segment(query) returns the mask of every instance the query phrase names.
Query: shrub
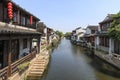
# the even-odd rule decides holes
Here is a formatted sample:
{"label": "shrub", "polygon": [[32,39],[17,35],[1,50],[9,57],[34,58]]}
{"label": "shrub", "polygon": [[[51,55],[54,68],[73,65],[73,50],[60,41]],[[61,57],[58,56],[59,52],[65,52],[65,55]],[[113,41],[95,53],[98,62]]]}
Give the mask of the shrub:
{"label": "shrub", "polygon": [[30,62],[28,61],[26,62],[25,62],[19,65],[18,67],[19,71],[23,71],[24,70],[29,66]]}

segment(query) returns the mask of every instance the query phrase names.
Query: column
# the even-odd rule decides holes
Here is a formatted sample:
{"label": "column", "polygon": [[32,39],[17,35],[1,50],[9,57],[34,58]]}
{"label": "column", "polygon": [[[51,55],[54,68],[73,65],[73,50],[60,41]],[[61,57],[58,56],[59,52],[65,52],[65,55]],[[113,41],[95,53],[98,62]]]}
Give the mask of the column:
{"label": "column", "polygon": [[20,21],[20,11],[18,9],[17,14],[17,22],[19,25]]}
{"label": "column", "polygon": [[40,53],[40,37],[38,37],[38,38],[37,47],[38,45],[37,53]]}
{"label": "column", "polygon": [[111,55],[112,51],[111,52],[112,48],[112,41],[110,37],[109,42],[109,55]]}
{"label": "column", "polygon": [[100,40],[99,42],[99,36],[98,36],[96,37],[95,38],[95,48],[98,48]]}
{"label": "column", "polygon": [[12,53],[11,48],[11,36],[9,39],[9,48],[8,61],[8,66],[7,77],[10,77],[11,75],[11,51]]}
{"label": "column", "polygon": [[30,38],[30,51],[31,59],[33,59],[32,48],[32,38]]}

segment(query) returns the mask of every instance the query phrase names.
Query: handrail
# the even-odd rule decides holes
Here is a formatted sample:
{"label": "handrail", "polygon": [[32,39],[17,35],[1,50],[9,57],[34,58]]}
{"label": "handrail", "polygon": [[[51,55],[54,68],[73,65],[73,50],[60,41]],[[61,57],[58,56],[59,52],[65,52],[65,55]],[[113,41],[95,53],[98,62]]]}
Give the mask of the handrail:
{"label": "handrail", "polygon": [[1,80],[1,78],[6,77],[8,66],[0,70],[0,79]]}
{"label": "handrail", "polygon": [[[36,51],[34,51],[32,52],[27,55],[23,57],[11,64],[11,73],[12,75],[18,71],[18,68],[17,68],[20,64],[25,62],[28,61],[29,61],[35,57],[36,53]],[[0,70],[0,80],[6,80],[8,70],[8,66]]]}

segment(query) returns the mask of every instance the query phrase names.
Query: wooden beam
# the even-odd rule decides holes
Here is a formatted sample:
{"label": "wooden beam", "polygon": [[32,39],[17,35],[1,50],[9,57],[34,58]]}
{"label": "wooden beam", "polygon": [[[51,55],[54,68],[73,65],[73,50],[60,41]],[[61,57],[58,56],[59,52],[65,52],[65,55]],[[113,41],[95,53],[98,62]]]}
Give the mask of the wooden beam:
{"label": "wooden beam", "polygon": [[40,37],[38,37],[38,42],[37,43],[38,49],[37,53],[40,53]]}

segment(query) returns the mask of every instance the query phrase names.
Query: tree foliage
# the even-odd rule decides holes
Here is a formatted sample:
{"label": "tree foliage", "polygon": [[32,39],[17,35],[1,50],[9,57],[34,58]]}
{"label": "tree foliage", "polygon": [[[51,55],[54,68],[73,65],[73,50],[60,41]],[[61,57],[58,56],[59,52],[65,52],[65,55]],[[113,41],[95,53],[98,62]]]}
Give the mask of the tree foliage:
{"label": "tree foliage", "polygon": [[65,35],[66,38],[70,38],[71,34],[70,32],[66,32]]}
{"label": "tree foliage", "polygon": [[113,21],[108,29],[108,34],[111,38],[115,39],[119,39],[120,41],[120,12],[112,16],[113,20]]}
{"label": "tree foliage", "polygon": [[64,36],[63,32],[59,31],[54,32],[56,33],[60,38]]}

